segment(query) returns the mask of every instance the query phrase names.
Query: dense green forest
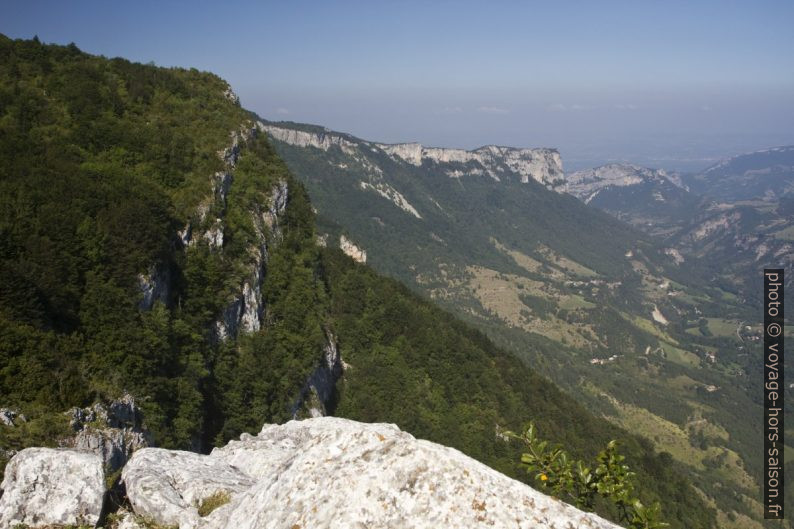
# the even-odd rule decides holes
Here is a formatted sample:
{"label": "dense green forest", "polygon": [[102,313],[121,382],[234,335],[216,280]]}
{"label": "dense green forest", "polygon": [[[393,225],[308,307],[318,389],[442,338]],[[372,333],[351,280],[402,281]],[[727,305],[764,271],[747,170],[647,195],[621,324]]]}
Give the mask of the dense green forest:
{"label": "dense green forest", "polygon": [[[452,446],[510,475],[527,479],[518,463],[521,448],[497,437],[497,428],[519,429],[530,418],[550,437],[579,457],[591,457],[612,438],[620,438],[629,462],[641,479],[643,501],[659,500],[672,527],[713,527],[714,514],[681,476],[668,454],[657,454],[647,442],[592,415],[510,353],[393,280],[383,278],[337,251],[317,245],[314,214],[305,189],[292,177],[263,134],[243,141],[231,184],[220,199],[213,175],[230,169],[220,154],[231,145],[230,133],[252,118],[227,92],[229,85],[214,75],[186,69],[156,67],[83,54],[73,45],[62,47],[0,37],[0,275],[0,406],[19,408],[30,420],[17,427],[0,426],[0,452],[40,444],[54,444],[67,433],[63,410],[132,392],[141,404],[147,425],[159,446],[205,451],[244,432],[257,432],[263,423],[290,420],[298,393],[321,358],[329,335],[335,336],[346,367],[329,407],[334,414],[363,421],[393,422],[414,435]],[[262,325],[258,331],[218,339],[212,328],[236,298],[257,262],[252,249],[265,248]],[[152,307],[142,307],[141,277],[152,276],[157,269],[170,287]],[[264,230],[258,221],[274,200],[274,187],[282,185],[289,190],[284,210]],[[213,246],[200,236],[223,226],[223,241]],[[187,225],[194,235],[190,244],[176,234]]]}

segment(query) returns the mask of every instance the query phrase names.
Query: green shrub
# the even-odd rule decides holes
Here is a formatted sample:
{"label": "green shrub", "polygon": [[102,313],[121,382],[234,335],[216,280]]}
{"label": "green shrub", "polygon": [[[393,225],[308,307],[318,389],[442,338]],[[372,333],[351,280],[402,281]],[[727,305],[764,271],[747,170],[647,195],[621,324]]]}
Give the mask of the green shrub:
{"label": "green shrub", "polygon": [[550,446],[548,441],[542,441],[537,438],[534,424],[530,423],[522,435],[508,432],[511,437],[519,440],[526,445],[528,452],[521,454],[521,464],[526,465],[528,473],[535,473],[535,479],[555,496],[586,510],[593,510],[598,496],[615,505],[618,509],[620,522],[627,523],[631,529],[654,529],[669,526],[660,520],[660,506],[657,502],[646,508],[634,494],[632,479],[635,474],[623,462],[626,458],[617,452],[617,441],[613,440],[608,443],[606,448],[597,455],[595,462],[589,465],[580,460],[573,460],[560,446]]}

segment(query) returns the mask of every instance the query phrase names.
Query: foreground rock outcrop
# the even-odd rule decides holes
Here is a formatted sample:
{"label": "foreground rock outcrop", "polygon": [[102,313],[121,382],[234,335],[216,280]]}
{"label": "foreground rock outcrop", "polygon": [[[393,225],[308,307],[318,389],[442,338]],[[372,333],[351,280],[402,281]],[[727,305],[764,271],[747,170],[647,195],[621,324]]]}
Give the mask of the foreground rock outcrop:
{"label": "foreground rock outcrop", "polygon": [[111,474],[122,468],[134,451],[152,445],[152,436],[143,425],[143,415],[131,394],[125,394],[120,398],[107,403],[96,403],[88,408],[74,408],[68,412],[70,416],[70,425],[75,432],[74,436],[62,440],[60,444],[63,447],[93,452],[100,457],[106,470]]}
{"label": "foreground rock outcrop", "polygon": [[22,525],[31,527],[56,526],[95,526],[99,520],[103,506],[105,491],[105,479],[102,459],[92,452],[67,449],[39,448],[28,448],[17,453],[10,461],[5,470],[0,501],[0,528],[8,528]]}
{"label": "foreground rock outcrop", "polygon": [[[418,439],[389,424],[364,424],[338,418],[325,417],[265,426],[257,436],[246,435],[206,455],[152,448],[141,449],[134,454],[121,475],[136,515],[164,525],[178,524],[181,529],[350,528],[473,528],[477,527],[614,529],[618,527],[592,514],[585,513],[503,475],[453,449]],[[199,515],[199,508],[210,497],[223,497],[216,509]]]}

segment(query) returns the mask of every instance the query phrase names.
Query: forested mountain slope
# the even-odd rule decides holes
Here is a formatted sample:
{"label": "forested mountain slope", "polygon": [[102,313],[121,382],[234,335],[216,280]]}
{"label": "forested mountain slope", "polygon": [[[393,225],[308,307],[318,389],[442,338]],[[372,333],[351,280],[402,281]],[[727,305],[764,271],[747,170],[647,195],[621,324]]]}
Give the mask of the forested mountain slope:
{"label": "forested mountain slope", "polygon": [[529,480],[517,464],[521,449],[498,437],[498,428],[516,428],[533,419],[546,437],[562,443],[577,456],[594,455],[610,438],[619,438],[643,486],[642,499],[664,503],[664,517],[675,527],[710,527],[715,516],[664,454],[656,454],[649,443],[586,412],[575,401],[482,335],[403,287],[334,250],[317,244],[314,215],[308,196],[223,80],[195,70],[159,68],[83,54],[74,46],[60,47],[0,38],[0,274],[0,407],[14,408],[27,415],[27,423],[0,426],[0,458],[4,461],[16,450],[30,445],[55,444],[70,433],[64,410],[131,392],[141,405],[146,425],[159,446],[205,451],[245,431],[256,432],[264,422],[283,422],[295,416],[328,413],[366,421],[394,422],[414,435],[452,446],[510,475]]}
{"label": "forested mountain slope", "polygon": [[732,292],[706,280],[676,249],[562,192],[553,191],[564,184],[560,156],[553,150],[488,146],[473,150],[425,147],[417,144],[382,144],[316,126],[287,122],[265,122],[264,128],[293,173],[305,183],[318,213],[319,230],[329,246],[337,246],[444,306],[576,396],[588,409],[640,434],[685,466],[699,488],[719,506],[722,526],[745,529],[758,521],[761,462],[756,429],[746,417],[761,416],[759,331],[750,308]]}

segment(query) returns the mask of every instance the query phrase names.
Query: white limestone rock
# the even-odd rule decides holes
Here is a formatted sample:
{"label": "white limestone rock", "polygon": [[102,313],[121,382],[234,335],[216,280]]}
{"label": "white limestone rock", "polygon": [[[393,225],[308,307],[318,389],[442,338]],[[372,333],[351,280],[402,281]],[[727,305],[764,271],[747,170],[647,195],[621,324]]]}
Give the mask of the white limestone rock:
{"label": "white limestone rock", "polygon": [[115,523],[109,524],[107,529],[147,529],[147,526],[139,522],[139,517],[126,510],[120,510],[115,513],[116,518]]}
{"label": "white limestone rock", "polygon": [[[191,452],[151,448],[146,448],[137,452],[123,469],[122,478],[130,502],[136,514],[161,525],[177,525],[182,529],[205,527],[212,517],[203,519],[199,516],[198,507],[203,500],[219,492],[225,492],[233,496],[252,488],[256,481],[221,458],[215,458]],[[223,514],[223,509],[217,509],[212,515]]]}
{"label": "white limestone rock", "polygon": [[670,323],[667,319],[655,304],[651,315],[654,321],[663,325],[667,325]]}
{"label": "white limestone rock", "polygon": [[233,103],[238,106],[240,105],[240,101],[238,96],[237,95],[230,86],[227,86],[223,93],[224,97]]}
{"label": "white limestone rock", "polygon": [[17,410],[9,408],[0,408],[0,424],[12,427],[16,426],[20,423],[28,422],[26,416],[22,414]]}
{"label": "white limestone rock", "polygon": [[367,253],[342,234],[340,237],[339,246],[341,250],[355,261],[361,263],[366,263],[367,257]]}
{"label": "white limestone rock", "polygon": [[684,257],[678,249],[674,248],[665,248],[664,253],[672,258],[676,265],[679,265],[685,261]]}
{"label": "white limestone rock", "polygon": [[280,240],[281,236],[281,232],[279,220],[285,213],[289,195],[289,187],[286,180],[281,180],[272,188],[268,205],[266,209],[262,214],[262,220],[270,232],[272,237],[276,240]]}
{"label": "white limestone rock", "polygon": [[[549,187],[554,187],[563,181],[562,161],[556,149],[539,148],[535,149],[505,147],[492,145],[482,147],[471,151],[462,149],[425,147],[418,143],[388,144],[369,142],[326,129],[321,132],[312,132],[259,122],[258,127],[274,139],[297,147],[313,147],[326,151],[336,146],[356,161],[373,177],[383,176],[383,171],[368,158],[369,153],[385,153],[394,160],[420,166],[424,163],[446,164],[452,166],[445,172],[451,177],[458,178],[465,175],[479,176],[486,175],[498,181],[504,178],[516,178],[524,183],[534,180]],[[385,189],[379,189],[377,182],[370,182],[373,188],[410,213],[416,214],[405,207],[407,201],[400,201],[395,194]],[[343,164],[336,167],[347,168],[347,164]]]}
{"label": "white limestone rock", "polygon": [[227,171],[223,171],[214,173],[212,180],[216,202],[220,203],[225,210],[227,196],[233,180],[233,176],[231,172]]}
{"label": "white limestone rock", "polygon": [[280,180],[272,189],[263,211],[256,210],[251,213],[257,240],[249,249],[251,260],[251,275],[246,279],[212,327],[212,339],[217,342],[224,341],[231,337],[236,337],[240,332],[247,334],[260,330],[264,308],[261,290],[265,274],[265,268],[268,258],[268,247],[278,243],[282,238],[280,219],[285,215],[289,194],[289,188],[286,180]]}
{"label": "white limestone rock", "polygon": [[203,237],[211,249],[219,249],[223,248],[224,234],[223,222],[221,218],[216,218],[214,224],[204,233]]}
{"label": "white limestone rock", "polygon": [[291,145],[303,147],[312,147],[327,151],[332,147],[339,147],[345,154],[352,154],[356,151],[357,144],[345,138],[326,129],[326,131],[317,133],[285,128],[258,122],[259,129],[265,132],[273,138]]}
{"label": "white limestone rock", "polygon": [[545,185],[555,185],[563,177],[561,157],[556,150],[540,148],[536,149],[518,148],[489,145],[470,151],[462,149],[424,147],[416,142],[407,144],[376,144],[395,159],[400,159],[420,167],[425,161],[448,164],[468,164],[473,166],[465,170],[457,169],[448,171],[449,176],[458,178],[466,174],[478,175],[486,174],[498,181],[501,179],[499,173],[505,174],[507,169],[519,176],[521,182],[526,183],[533,180]]}
{"label": "white limestone rock", "polygon": [[[451,448],[418,439],[389,424],[368,424],[332,417],[325,417],[264,426],[258,436],[245,435],[206,456],[155,449],[139,450],[125,469],[123,477],[135,513],[162,523],[179,523],[181,529],[368,528],[491,528],[619,529],[616,525],[543,494],[484,465]],[[218,489],[230,493],[230,502],[203,518],[197,516],[195,504]]]}
{"label": "white limestone rock", "polygon": [[613,163],[598,167],[575,172],[567,175],[555,188],[559,191],[566,192],[575,196],[587,204],[599,193],[606,188],[633,186],[647,182],[654,182],[659,184],[670,183],[678,187],[684,187],[678,174],[672,174],[660,169],[652,169],[630,164]]}
{"label": "white limestone rock", "polygon": [[3,492],[0,502],[0,527],[7,528],[22,524],[32,528],[53,525],[96,526],[102,511],[105,492],[105,483],[102,461],[98,456],[90,452],[67,449],[41,448],[29,448],[19,452],[9,461],[1,487]]}
{"label": "white limestone rock", "polygon": [[244,301],[242,295],[234,298],[227,306],[224,310],[219,319],[214,322],[212,329],[212,339],[216,342],[222,342],[230,338],[236,338],[243,312],[243,305]]}
{"label": "white limestone rock", "polygon": [[380,181],[373,184],[368,182],[360,182],[359,187],[364,190],[370,190],[374,191],[391,202],[404,211],[419,219],[423,218],[418,212],[407,200],[401,193],[385,182]]}
{"label": "white limestone rock", "polygon": [[170,272],[167,266],[163,265],[152,265],[146,274],[138,274],[138,284],[141,294],[141,298],[139,302],[139,309],[146,311],[151,310],[157,300],[167,305],[170,292],[170,287],[171,281]]}
{"label": "white limestone rock", "polygon": [[251,282],[245,282],[243,286],[242,297],[243,310],[240,319],[240,328],[243,333],[248,334],[258,331],[261,326],[261,292],[260,288],[262,280],[261,277],[261,266],[255,272],[254,277]]}
{"label": "white limestone rock", "polygon": [[336,337],[331,332],[326,332],[326,342],[323,348],[323,357],[307,380],[300,392],[298,398],[292,408],[292,417],[295,419],[307,417],[319,417],[327,415],[327,406],[331,402],[336,383],[343,373],[343,364],[341,355],[338,349]]}

